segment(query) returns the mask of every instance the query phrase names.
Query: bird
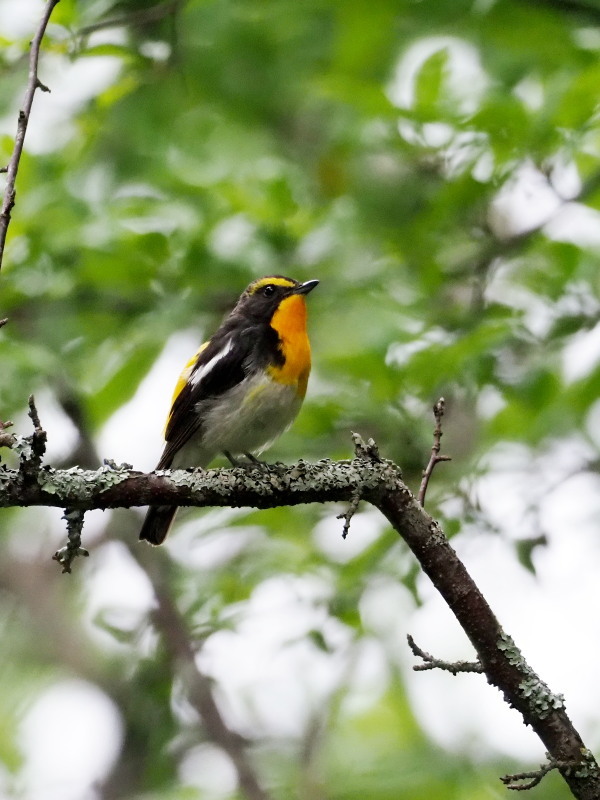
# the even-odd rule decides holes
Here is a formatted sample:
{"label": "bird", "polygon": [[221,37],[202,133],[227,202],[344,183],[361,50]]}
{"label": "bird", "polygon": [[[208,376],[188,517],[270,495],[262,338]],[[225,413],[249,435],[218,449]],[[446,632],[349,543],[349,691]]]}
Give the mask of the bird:
{"label": "bird", "polygon": [[[291,426],[304,400],[311,366],[311,349],[306,327],[307,313],[305,298],[320,282],[316,279],[302,282],[280,275],[270,275],[251,282],[211,338],[203,344],[185,366],[176,384],[164,433],[165,447],[156,469],[206,468],[215,457],[222,453],[235,465],[239,463],[236,456],[244,455],[252,462],[259,463],[257,457]],[[155,505],[148,509],[138,538],[159,546],[167,536],[177,511],[175,505]]]}

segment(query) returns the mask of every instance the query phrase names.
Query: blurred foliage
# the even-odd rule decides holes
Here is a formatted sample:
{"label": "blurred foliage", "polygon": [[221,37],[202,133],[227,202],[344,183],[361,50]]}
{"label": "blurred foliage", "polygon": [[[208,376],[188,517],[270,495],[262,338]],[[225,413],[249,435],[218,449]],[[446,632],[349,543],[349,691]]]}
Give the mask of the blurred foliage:
{"label": "blurred foliage", "polygon": [[[11,320],[0,332],[0,417],[20,417],[30,392],[45,392],[75,422],[88,453],[75,446],[70,458],[94,463],[93,440],[114,413],[132,398],[171,335],[180,330],[211,331],[248,281],[271,271],[323,282],[310,301],[314,369],[305,408],[294,427],[272,450],[274,459],[349,457],[351,429],[376,438],[384,455],[397,461],[415,488],[431,444],[431,405],[443,394],[448,406],[443,446],[455,459],[435,474],[429,501],[454,534],[465,520],[482,519],[469,500],[468,481],[487,468],[480,458],[505,442],[519,442],[535,453],[575,434],[597,450],[587,422],[600,390],[600,360],[570,376],[573,346],[599,324],[600,282],[595,247],[584,234],[550,235],[550,221],[570,205],[589,213],[588,226],[598,225],[600,132],[597,99],[600,82],[600,4],[512,0],[415,2],[404,0],[192,0],[151,4],[137,0],[60,1],[45,39],[41,78],[91,64],[114,69],[98,91],[79,77],[82,100],[69,105],[38,151],[24,153],[0,286],[0,316]],[[130,626],[97,617],[94,624],[120,645],[99,644],[81,615],[88,582],[101,568],[100,552],[108,539],[134,540],[139,517],[112,515],[88,562],[70,584],[38,565],[38,593],[51,593],[54,615],[40,599],[26,602],[31,557],[45,559],[57,519],[33,518],[41,537],[26,551],[15,542],[32,524],[31,512],[3,514],[2,622],[11,692],[73,672],[97,684],[118,704],[125,731],[124,744],[104,797],[203,797],[179,784],[179,766],[203,737],[187,717],[173,711],[174,676],[159,647],[146,641],[151,623],[146,616]],[[391,654],[387,688],[358,712],[344,709],[352,688],[342,680],[324,709],[318,758],[301,761],[301,743],[244,731],[256,744],[256,761],[274,797],[463,800],[499,797],[497,764],[485,767],[439,751],[419,732]],[[236,627],[252,595],[273,576],[316,576],[329,587],[325,617],[341,627],[357,648],[374,633],[365,630],[359,603],[375,580],[401,581],[418,602],[414,565],[394,538],[384,535],[343,564],[319,548],[307,532],[332,512],[309,507],[243,514],[210,528],[210,516],[189,514],[182,522],[190,542],[216,534],[231,537],[232,552],[211,570],[156,551],[179,605],[200,641]],[[26,80],[27,36],[2,42],[0,105],[15,110]],[[18,746],[11,734],[17,704],[8,693],[1,704],[0,758],[8,775],[19,770]],[[527,208],[516,203],[516,183],[525,168],[555,205],[539,217],[540,194],[531,189]],[[40,644],[40,631],[95,654],[66,659],[63,648]],[[337,651],[324,625],[305,636],[324,657]],[[544,784],[544,798],[564,797],[565,788],[551,776]],[[0,162],[10,157],[12,139],[0,138]]]}

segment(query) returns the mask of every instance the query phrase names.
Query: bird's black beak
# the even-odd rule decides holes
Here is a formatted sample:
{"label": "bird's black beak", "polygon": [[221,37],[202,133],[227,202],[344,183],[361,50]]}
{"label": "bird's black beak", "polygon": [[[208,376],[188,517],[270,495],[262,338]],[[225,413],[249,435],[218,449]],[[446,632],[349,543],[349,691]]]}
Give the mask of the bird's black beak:
{"label": "bird's black beak", "polygon": [[305,282],[296,287],[293,292],[295,294],[307,294],[313,290],[319,283],[319,280],[314,279]]}

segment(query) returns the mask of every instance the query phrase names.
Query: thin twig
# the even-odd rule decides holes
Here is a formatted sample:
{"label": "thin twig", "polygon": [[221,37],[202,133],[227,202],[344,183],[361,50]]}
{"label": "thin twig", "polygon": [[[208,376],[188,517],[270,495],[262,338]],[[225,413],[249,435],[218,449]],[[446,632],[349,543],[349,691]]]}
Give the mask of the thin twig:
{"label": "thin twig", "polygon": [[8,323],[8,318],[2,318],[4,319],[0,319],[0,328],[1,328]]}
{"label": "thin twig", "polygon": [[34,429],[32,435],[25,437],[17,436],[11,445],[7,440],[4,446],[10,446],[20,455],[20,463],[17,481],[19,485],[19,491],[23,492],[26,486],[37,485],[38,477],[46,447],[47,435],[41,425],[35,402],[34,395],[29,396],[29,416],[32,421]]}
{"label": "thin twig", "polygon": [[41,462],[46,450],[47,435],[45,430],[42,428],[38,412],[35,403],[34,395],[31,394],[28,401],[29,409],[29,416],[34,426],[34,430],[31,439],[32,450],[31,467],[36,470],[40,468]]}
{"label": "thin twig", "polygon": [[344,519],[344,524],[342,532],[342,538],[345,540],[349,532],[351,521],[358,509],[361,499],[361,493],[360,488],[358,488],[353,496],[346,512],[336,516],[336,519]]}
{"label": "thin twig", "polygon": [[23,103],[19,113],[14,148],[6,169],[7,175],[7,181],[0,216],[0,269],[1,269],[7,233],[11,217],[11,212],[15,202],[16,193],[15,184],[31,110],[36,89],[40,89],[46,92],[50,90],[41,83],[38,77],[38,66],[41,43],[52,12],[60,0],[47,0],[43,15],[31,44],[29,63],[29,73],[27,87]]}
{"label": "thin twig", "polygon": [[411,635],[407,633],[407,640],[410,648],[414,655],[422,659],[423,663],[414,665],[413,671],[423,671],[437,669],[449,672],[455,676],[459,673],[484,673],[483,665],[479,661],[471,662],[467,661],[447,662],[436,658],[419,647],[416,643]]}
{"label": "thin twig", "polygon": [[431,476],[435,467],[438,463],[451,460],[449,456],[440,455],[442,431],[441,423],[445,410],[445,400],[442,396],[433,407],[433,412],[436,423],[433,434],[434,441],[429,462],[423,474],[417,498],[419,503],[424,507],[426,493]]}
{"label": "thin twig", "polygon": [[530,771],[526,771],[509,775],[502,776],[500,779],[509,790],[518,791],[526,791],[531,789],[540,784],[544,777],[550,772],[556,769],[565,770],[580,767],[579,763],[574,764],[569,762],[560,761],[550,758],[548,754],[549,760],[546,764],[540,765],[539,769]]}

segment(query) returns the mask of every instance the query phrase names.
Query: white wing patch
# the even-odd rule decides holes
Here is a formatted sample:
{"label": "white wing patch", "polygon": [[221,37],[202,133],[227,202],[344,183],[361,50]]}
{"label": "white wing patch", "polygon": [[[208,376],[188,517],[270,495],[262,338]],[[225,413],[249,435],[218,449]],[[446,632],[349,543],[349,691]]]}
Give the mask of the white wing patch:
{"label": "white wing patch", "polygon": [[192,386],[196,386],[214,369],[218,362],[224,358],[231,350],[233,346],[233,340],[231,337],[225,346],[205,364],[200,367],[191,374],[189,381]]}

